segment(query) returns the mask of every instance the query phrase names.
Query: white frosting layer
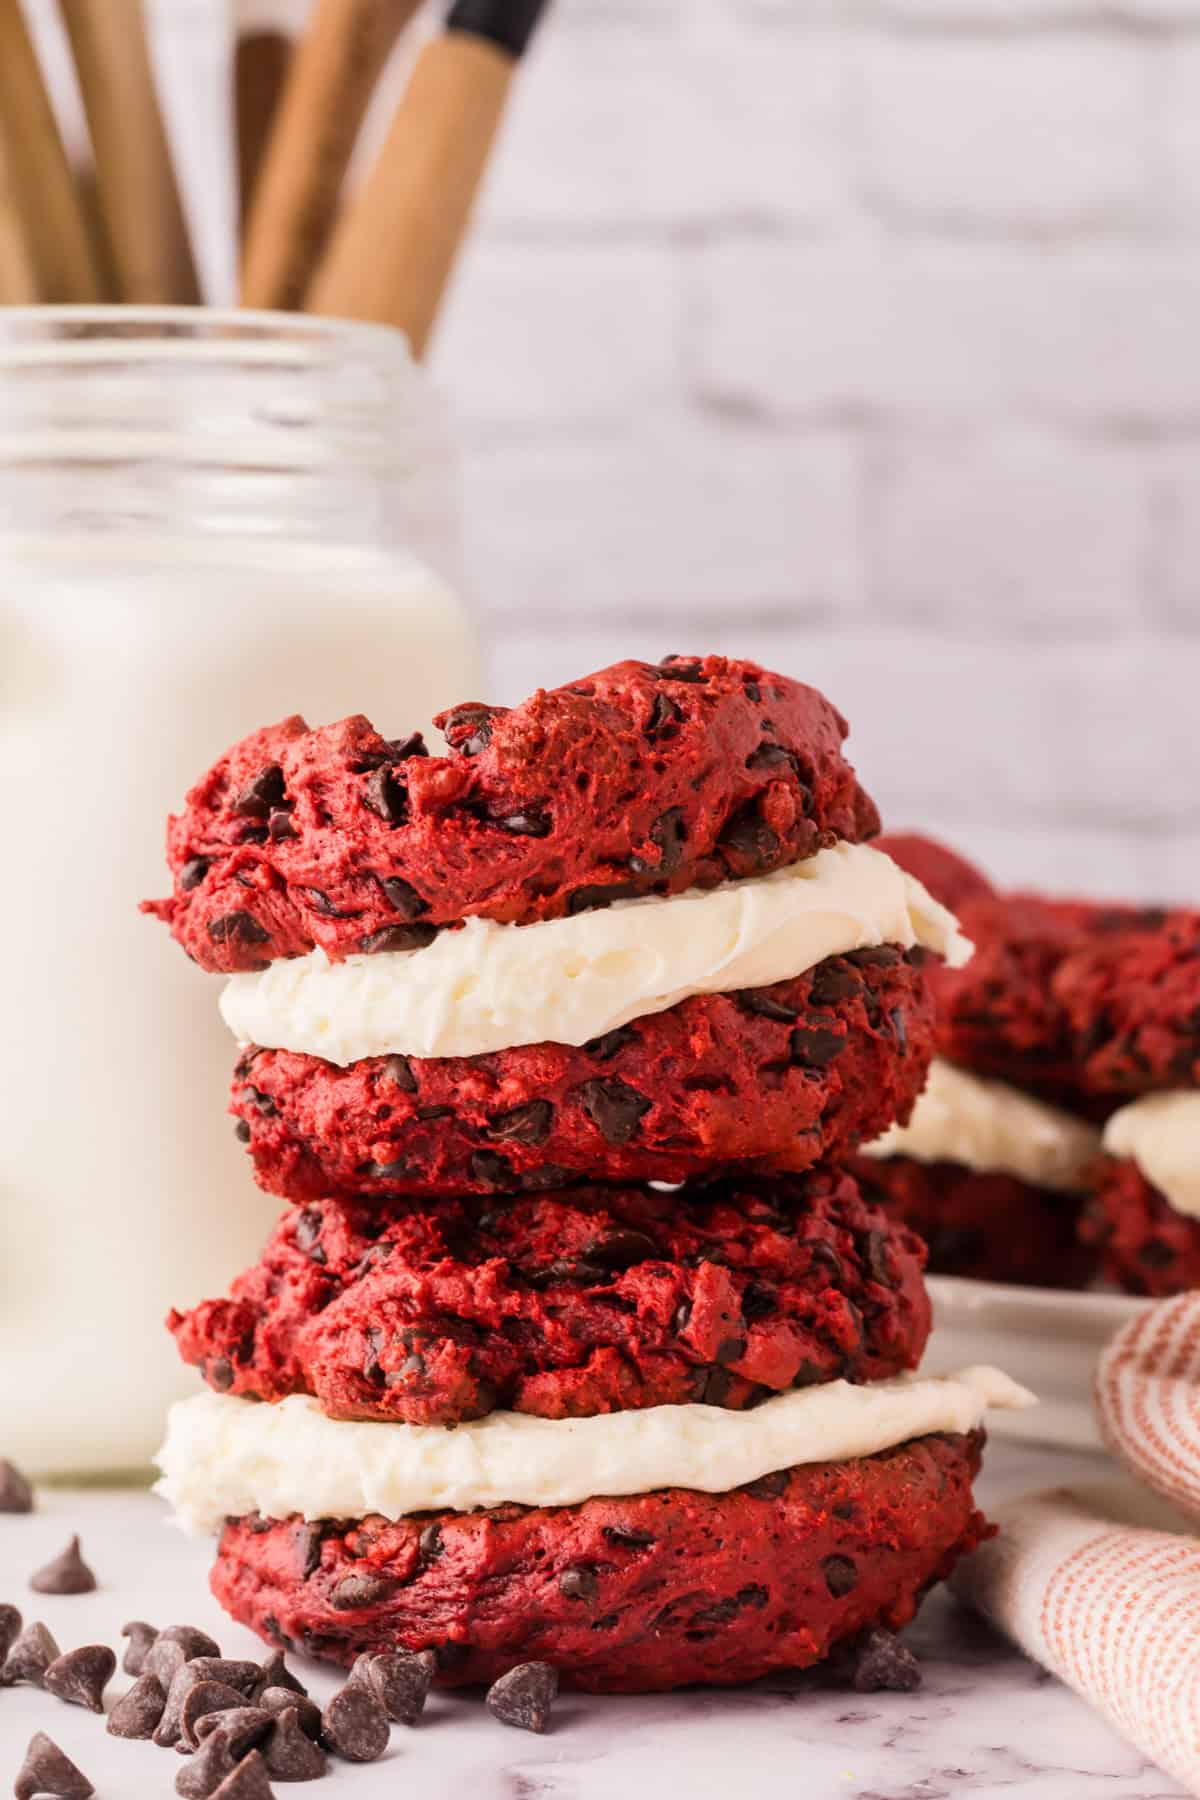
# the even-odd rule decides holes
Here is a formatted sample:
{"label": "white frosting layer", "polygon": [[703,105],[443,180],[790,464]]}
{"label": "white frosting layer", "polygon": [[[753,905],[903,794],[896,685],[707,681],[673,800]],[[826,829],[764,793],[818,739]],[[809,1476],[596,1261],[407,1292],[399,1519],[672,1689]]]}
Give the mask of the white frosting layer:
{"label": "white frosting layer", "polygon": [[1180,1091],[1146,1095],[1110,1115],[1103,1131],[1103,1147],[1114,1156],[1132,1158],[1149,1181],[1159,1189],[1174,1210],[1190,1217],[1200,1217],[1200,1091]]}
{"label": "white frosting layer", "polygon": [[572,1504],[596,1495],[629,1496],[673,1485],[719,1493],[783,1467],[869,1455],[931,1432],[965,1432],[976,1428],[988,1407],[1019,1408],[1034,1404],[1033,1396],[994,1368],[976,1367],[945,1378],[902,1377],[859,1387],[839,1381],[777,1396],[751,1411],[735,1412],[699,1405],[667,1406],[578,1419],[548,1420],[524,1414],[498,1413],[451,1430],[398,1423],[332,1421],[306,1396],[267,1406],[209,1392],[171,1408],[158,1488],[186,1529],[214,1531],[225,1517],[257,1512],[269,1517],[389,1517],[436,1509],[464,1511],[512,1502],[534,1506]]}
{"label": "white frosting layer", "polygon": [[925,1163],[952,1161],[979,1173],[1003,1173],[1051,1190],[1072,1191],[1083,1187],[1082,1171],[1100,1148],[1100,1131],[999,1081],[982,1079],[937,1059],[931,1066],[927,1087],[918,1100],[908,1126],[893,1126],[863,1153],[880,1159],[903,1156]]}
{"label": "white frosting layer", "polygon": [[649,896],[559,920],[514,927],[474,918],[421,950],[352,957],[333,965],[319,949],[302,958],[277,961],[263,972],[231,977],[221,998],[222,1015],[240,1041],[315,1055],[342,1066],[368,1057],[398,1053],[420,1057],[472,1056],[545,1040],[579,1046],[639,1016],[664,1011],[691,995],[760,987],[799,975],[830,955],[881,944],[924,945],[957,966],[971,953],[952,916],[886,855],[867,846],[842,843],[764,877],[669,897]]}

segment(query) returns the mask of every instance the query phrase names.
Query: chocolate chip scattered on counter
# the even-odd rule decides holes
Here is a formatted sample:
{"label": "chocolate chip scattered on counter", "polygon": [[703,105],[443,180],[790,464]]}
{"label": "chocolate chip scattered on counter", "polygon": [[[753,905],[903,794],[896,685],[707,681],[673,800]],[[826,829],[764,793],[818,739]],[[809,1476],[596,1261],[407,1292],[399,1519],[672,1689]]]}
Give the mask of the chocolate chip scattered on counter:
{"label": "chocolate chip scattered on counter", "polygon": [[263,1689],[285,1689],[302,1696],[306,1696],[308,1691],[287,1666],[282,1652],[276,1651],[261,1663],[261,1670],[259,1686]]}
{"label": "chocolate chip scattered on counter", "polygon": [[185,1661],[191,1661],[199,1657],[220,1659],[221,1655],[220,1647],[209,1635],[198,1628],[187,1625],[170,1625],[159,1632],[157,1641],[161,1643],[178,1643],[183,1650]]}
{"label": "chocolate chip scattered on counter", "polygon": [[319,1739],[321,1728],[321,1714],[319,1706],[306,1696],[285,1688],[271,1687],[260,1692],[254,1703],[256,1707],[275,1716],[287,1710],[296,1710],[301,1728],[315,1741]]}
{"label": "chocolate chip scattered on counter", "polygon": [[360,1680],[349,1682],[333,1696],[322,1715],[323,1736],[330,1749],[343,1759],[355,1762],[373,1761],[382,1756],[387,1747],[390,1735],[387,1717],[382,1703],[371,1686]]}
{"label": "chocolate chip scattered on counter", "polygon": [[549,1663],[531,1662],[516,1666],[494,1682],[487,1692],[486,1705],[495,1717],[505,1725],[538,1733],[546,1732],[553,1702],[558,1692],[558,1673]]}
{"label": "chocolate chip scattered on counter", "polygon": [[37,1592],[56,1595],[76,1595],[94,1591],[97,1585],[95,1575],[81,1557],[79,1537],[73,1535],[64,1552],[30,1576],[30,1588]]}
{"label": "chocolate chip scattered on counter", "polygon": [[20,1634],[22,1627],[22,1616],[18,1608],[8,1603],[0,1603],[0,1665],[2,1665],[12,1645]]}
{"label": "chocolate chip scattered on counter", "polygon": [[214,1792],[211,1800],[275,1800],[270,1786],[266,1766],[260,1753],[256,1750],[236,1765],[233,1771]]}
{"label": "chocolate chip scattered on counter", "polygon": [[196,1721],[195,1732],[198,1743],[202,1746],[218,1734],[228,1745],[232,1758],[235,1762],[265,1740],[273,1726],[276,1715],[256,1706],[244,1706],[224,1712],[203,1715]]}
{"label": "chocolate chip scattered on counter", "polygon": [[46,1626],[40,1622],[34,1622],[25,1628],[13,1642],[0,1673],[0,1685],[23,1683],[41,1686],[45,1671],[61,1654],[58,1644]]}
{"label": "chocolate chip scattered on counter", "polygon": [[[212,1734],[202,1742],[194,1755],[179,1769],[175,1781],[175,1792],[186,1800],[208,1800],[234,1771],[238,1759],[235,1755],[229,1739],[223,1731],[215,1730]],[[219,1724],[223,1715],[207,1715]]]}
{"label": "chocolate chip scattered on counter", "polygon": [[349,1678],[368,1687],[380,1701],[389,1721],[412,1726],[421,1715],[436,1671],[436,1659],[431,1651],[363,1653],[357,1658]]}
{"label": "chocolate chip scattered on counter", "polygon": [[0,1513],[17,1514],[26,1514],[34,1511],[34,1493],[31,1483],[11,1461],[0,1459]]}
{"label": "chocolate chip scattered on counter", "polygon": [[160,1681],[152,1674],[145,1672],[140,1675],[122,1698],[114,1705],[107,1722],[107,1733],[123,1738],[139,1740],[150,1739],[161,1720],[166,1701],[166,1693]]}
{"label": "chocolate chip scattered on counter", "polygon": [[156,1639],[145,1652],[142,1663],[142,1672],[154,1674],[168,1692],[177,1673],[187,1665],[183,1647],[174,1641],[162,1641]]}
{"label": "chocolate chip scattered on counter", "polygon": [[38,1796],[52,1796],[59,1800],[87,1800],[96,1792],[91,1782],[52,1740],[40,1731],[31,1738],[23,1763],[15,1779],[13,1791],[16,1800],[34,1800]]}
{"label": "chocolate chip scattered on counter", "polygon": [[268,1775],[282,1781],[302,1781],[320,1778],[326,1773],[326,1758],[323,1751],[303,1729],[296,1708],[289,1708],[278,1715],[274,1728],[265,1742],[263,1754]]}
{"label": "chocolate chip scattered on counter", "polygon": [[257,1663],[244,1659],[223,1658],[219,1656],[202,1655],[189,1659],[188,1667],[197,1671],[203,1680],[224,1682],[249,1698],[261,1684],[262,1670]]}
{"label": "chocolate chip scattered on counter", "polygon": [[42,1684],[46,1691],[68,1704],[82,1706],[96,1713],[103,1713],[103,1693],[117,1666],[116,1654],[106,1645],[87,1645],[62,1654],[46,1668]]}
{"label": "chocolate chip scattered on counter", "polygon": [[178,1743],[182,1735],[182,1716],[184,1702],[188,1693],[205,1679],[204,1673],[185,1662],[178,1667],[167,1688],[165,1707],[158,1726],[153,1735],[153,1741],[157,1746],[169,1748]]}
{"label": "chocolate chip scattered on counter", "polygon": [[920,1686],[923,1678],[920,1666],[915,1656],[894,1634],[883,1628],[876,1628],[868,1633],[857,1649],[852,1679],[853,1688],[860,1693],[883,1691],[912,1692]]}
{"label": "chocolate chip scattered on counter", "polygon": [[184,1696],[180,1714],[180,1740],[175,1748],[190,1751],[197,1746],[196,1726],[201,1717],[242,1709],[245,1704],[245,1696],[224,1682],[201,1681],[190,1688]]}
{"label": "chocolate chip scattered on counter", "polygon": [[121,1630],[121,1635],[129,1640],[122,1663],[123,1672],[139,1677],[144,1671],[147,1654],[159,1635],[157,1628],[144,1621],[134,1620],[126,1623]]}

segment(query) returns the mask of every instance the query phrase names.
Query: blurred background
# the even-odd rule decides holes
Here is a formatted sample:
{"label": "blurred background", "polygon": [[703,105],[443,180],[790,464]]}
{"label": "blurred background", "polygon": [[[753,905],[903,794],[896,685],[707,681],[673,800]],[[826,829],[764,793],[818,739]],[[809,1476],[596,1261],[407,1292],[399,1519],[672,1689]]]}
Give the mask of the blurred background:
{"label": "blurred background", "polygon": [[[529,54],[431,361],[460,422],[471,596],[484,619],[493,698],[509,700],[622,656],[716,649],[756,657],[823,686],[851,718],[853,755],[893,827],[923,824],[961,843],[1005,881],[1194,898],[1200,873],[1200,801],[1193,744],[1200,668],[1200,0],[557,0]],[[211,296],[232,293],[229,134],[215,129],[227,89],[228,10],[212,0],[162,0],[149,8],[165,96]],[[74,102],[50,0],[28,3],[68,119]],[[257,2],[241,19],[302,19],[305,6]],[[396,68],[376,99],[384,121],[404,73]]]}

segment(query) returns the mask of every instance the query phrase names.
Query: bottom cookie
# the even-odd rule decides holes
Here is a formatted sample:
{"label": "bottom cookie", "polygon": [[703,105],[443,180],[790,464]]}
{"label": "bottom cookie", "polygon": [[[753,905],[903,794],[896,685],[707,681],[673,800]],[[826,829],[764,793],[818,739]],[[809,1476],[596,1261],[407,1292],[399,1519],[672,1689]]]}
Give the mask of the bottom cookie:
{"label": "bottom cookie", "polygon": [[557,1507],[504,1506],[472,1513],[427,1513],[392,1522],[378,1516],[352,1521],[270,1520],[254,1515],[227,1521],[220,1542],[212,1589],[229,1614],[272,1642],[347,1666],[361,1651],[435,1649],[441,1686],[489,1682],[519,1663],[538,1659],[553,1664],[565,1685],[591,1691],[658,1691],[695,1683],[729,1685],[818,1663],[875,1625],[897,1630],[910,1622],[925,1591],[991,1531],[971,1498],[985,1436],[979,1431],[925,1436],[869,1457],[798,1466],[717,1495],[681,1488]]}
{"label": "bottom cookie", "polygon": [[1200,1286],[1200,1220],[1176,1211],[1131,1158],[1099,1158],[1094,1168],[1094,1189],[1081,1214],[1079,1233],[1082,1241],[1099,1253],[1103,1277],[1129,1294],[1154,1297],[1172,1296]]}
{"label": "bottom cookie", "polygon": [[1079,1239],[1078,1224],[1084,1197],[1078,1193],[1042,1188],[1005,1173],[980,1173],[950,1161],[927,1163],[903,1156],[879,1160],[858,1155],[846,1163],[868,1197],[923,1238],[929,1251],[928,1272],[1022,1285],[1073,1289],[1087,1284],[1095,1265],[1094,1251]]}

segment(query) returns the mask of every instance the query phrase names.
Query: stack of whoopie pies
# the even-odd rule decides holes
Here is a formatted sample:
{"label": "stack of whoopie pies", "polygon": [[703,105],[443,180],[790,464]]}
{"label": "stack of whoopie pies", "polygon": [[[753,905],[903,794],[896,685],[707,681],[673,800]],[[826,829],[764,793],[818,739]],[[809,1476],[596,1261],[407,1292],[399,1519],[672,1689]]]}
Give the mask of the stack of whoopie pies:
{"label": "stack of whoopie pies", "polygon": [[271,1640],[346,1664],[374,1649],[434,1651],[442,1684],[489,1681],[530,1660],[552,1664],[567,1685],[620,1691],[739,1680],[816,1661],[909,1621],[921,1596],[987,1528],[971,1502],[985,1406],[1024,1398],[994,1370],[934,1381],[913,1376],[930,1327],[920,1239],[868,1198],[840,1159],[909,1115],[933,1054],[930,970],[968,953],[951,914],[870,840],[879,818],[841,753],[846,724],[817,691],[743,661],[677,658],[621,664],[510,709],[470,704],[439,717],[449,753],[432,757],[419,736],[387,741],[362,717],[313,731],[296,717],[238,743],[199,783],[168,831],[174,895],[150,906],[202,967],[230,975],[222,1010],[241,1042],[232,1105],[262,1186],[291,1202],[256,1264],[221,1298],[169,1320],[180,1350],[213,1390],[174,1409],[163,1460],[165,1489],[186,1524],[222,1531],[213,1588],[228,1610]]}
{"label": "stack of whoopie pies", "polygon": [[853,1165],[890,1210],[926,1238],[935,1270],[1047,1285],[1081,1286],[1098,1272],[1131,1293],[1169,1294],[1200,1285],[1200,915],[1182,910],[994,891],[984,877],[945,847],[913,836],[880,840],[884,848],[954,908],[976,951],[964,967],[937,966],[929,971],[937,1005],[937,1058],[909,1127],[892,1131],[870,1149],[875,1178],[865,1157]]}

